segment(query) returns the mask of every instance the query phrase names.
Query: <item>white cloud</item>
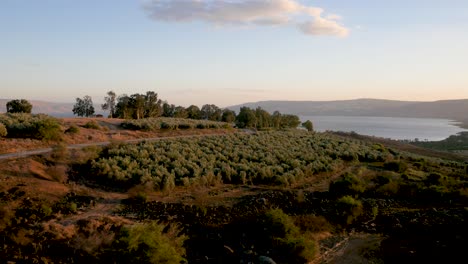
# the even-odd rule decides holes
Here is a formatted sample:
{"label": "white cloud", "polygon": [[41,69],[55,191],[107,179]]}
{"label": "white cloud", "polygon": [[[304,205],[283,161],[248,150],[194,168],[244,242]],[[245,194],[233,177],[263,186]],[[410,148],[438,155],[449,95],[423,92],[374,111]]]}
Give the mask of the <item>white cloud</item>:
{"label": "white cloud", "polygon": [[302,32],[309,35],[332,35],[340,37],[345,37],[349,34],[349,30],[341,25],[336,21],[319,17],[316,17],[314,21],[311,21],[300,24],[299,27]]}
{"label": "white cloud", "polygon": [[[202,21],[217,25],[242,25],[249,24],[262,26],[275,25],[297,25],[300,30],[305,33],[311,35],[327,35],[343,37],[348,35],[348,29],[338,22],[342,17],[332,14],[323,17],[324,10],[320,8],[303,5],[296,0],[144,0],[143,5],[150,18],[158,21],[175,22],[181,22]],[[297,17],[307,17],[307,22],[299,22]]]}

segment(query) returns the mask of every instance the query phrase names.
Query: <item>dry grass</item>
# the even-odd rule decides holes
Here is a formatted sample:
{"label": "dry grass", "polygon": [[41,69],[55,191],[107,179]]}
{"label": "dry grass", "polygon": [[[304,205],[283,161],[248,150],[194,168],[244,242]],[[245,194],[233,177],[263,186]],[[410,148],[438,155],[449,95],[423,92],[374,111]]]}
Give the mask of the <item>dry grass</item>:
{"label": "dry grass", "polygon": [[[62,144],[68,145],[98,142],[117,141],[121,141],[135,139],[166,137],[186,135],[200,135],[219,134],[232,133],[236,131],[232,129],[200,129],[178,130],[163,130],[152,132],[126,130],[121,128],[120,124],[125,120],[121,119],[95,118],[65,118],[61,119],[62,132],[73,126],[79,127],[77,133],[64,133]],[[39,140],[25,139],[0,138],[0,154],[5,153],[11,153],[44,148],[55,146],[57,142],[47,142]],[[95,121],[100,127],[100,129],[85,128],[86,123]]]}

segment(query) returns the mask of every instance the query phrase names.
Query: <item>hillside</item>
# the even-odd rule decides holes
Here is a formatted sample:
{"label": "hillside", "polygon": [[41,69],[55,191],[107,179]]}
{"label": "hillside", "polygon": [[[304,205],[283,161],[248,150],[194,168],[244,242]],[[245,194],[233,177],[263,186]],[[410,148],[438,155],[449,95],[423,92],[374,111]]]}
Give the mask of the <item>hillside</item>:
{"label": "hillside", "polygon": [[436,118],[446,118],[464,122],[468,122],[467,112],[468,114],[468,99],[460,100],[449,100],[429,102],[397,101],[391,100],[369,99],[357,99],[355,100],[331,101],[262,101],[228,107],[233,110],[239,111],[240,107],[246,106],[252,108],[261,107],[269,112],[278,111],[286,113],[301,115],[349,116],[371,116],[394,117]]}
{"label": "hillside", "polygon": [[368,140],[324,133],[310,133],[298,130],[250,133],[239,132],[199,137],[183,137],[133,144],[117,142],[108,146],[77,149],[56,148],[49,154],[0,161],[0,233],[2,237],[0,259],[16,263],[244,263],[418,263],[451,263],[463,257],[467,239],[467,163],[417,155]]}

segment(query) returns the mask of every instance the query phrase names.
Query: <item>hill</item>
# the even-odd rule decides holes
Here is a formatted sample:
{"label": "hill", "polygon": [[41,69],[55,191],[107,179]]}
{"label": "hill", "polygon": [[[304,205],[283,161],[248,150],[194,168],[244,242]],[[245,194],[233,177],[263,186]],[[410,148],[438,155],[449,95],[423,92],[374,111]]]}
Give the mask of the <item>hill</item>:
{"label": "hill", "polygon": [[[32,113],[42,113],[57,117],[72,117],[73,113],[72,111],[74,103],[51,102],[47,101],[33,100],[28,100],[33,106]],[[6,112],[6,106],[7,102],[13,99],[0,99],[0,113]],[[94,109],[95,107],[96,114],[104,114],[99,104],[94,104]]]}
{"label": "hill", "polygon": [[446,100],[430,102],[401,101],[374,99],[357,99],[355,100],[329,101],[261,101],[232,106],[227,108],[237,111],[244,106],[255,108],[259,106],[270,112],[277,111],[285,113],[300,115],[314,115],[337,116],[371,116],[394,117],[434,118],[446,118],[468,123],[468,118],[465,113],[468,113],[468,99],[458,100]]}

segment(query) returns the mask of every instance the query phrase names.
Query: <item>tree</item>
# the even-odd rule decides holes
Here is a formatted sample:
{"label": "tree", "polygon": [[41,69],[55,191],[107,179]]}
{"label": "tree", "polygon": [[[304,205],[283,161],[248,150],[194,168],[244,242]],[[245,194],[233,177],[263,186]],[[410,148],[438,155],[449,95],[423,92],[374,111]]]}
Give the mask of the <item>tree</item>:
{"label": "tree", "polygon": [[163,117],[174,117],[175,109],[176,108],[174,104],[170,104],[166,102],[164,102],[163,107]]}
{"label": "tree", "polygon": [[256,123],[256,127],[259,128],[264,128],[271,127],[272,122],[271,121],[271,115],[266,111],[260,107],[257,107],[255,111],[256,119],[257,119]]}
{"label": "tree", "polygon": [[255,128],[257,123],[257,119],[255,113],[255,111],[247,107],[241,107],[240,111],[236,119],[236,123],[239,128]]}
{"label": "tree", "polygon": [[83,116],[88,117],[92,116],[95,113],[93,104],[92,99],[90,96],[87,95],[82,98],[84,99],[78,98],[76,98],[76,103],[73,108],[72,112],[76,115],[83,117]]}
{"label": "tree", "polygon": [[186,110],[188,114],[188,118],[193,119],[200,119],[201,117],[201,112],[198,106],[192,105],[186,109]]}
{"label": "tree", "polygon": [[309,132],[313,131],[313,123],[309,120],[305,121],[303,124],[302,122],[302,126],[308,130]]}
{"label": "tree", "polygon": [[15,99],[17,100],[14,100],[7,102],[6,106],[8,114],[9,113],[31,113],[32,111],[32,104],[26,100],[24,99],[19,99],[21,100]]}
{"label": "tree", "polygon": [[188,118],[188,113],[186,109],[182,106],[177,106],[174,110],[174,117],[179,118]]}
{"label": "tree", "polygon": [[281,127],[286,128],[297,128],[298,125],[301,124],[299,117],[295,115],[282,115],[281,122]]}
{"label": "tree", "polygon": [[230,123],[234,122],[236,118],[235,112],[231,110],[227,109],[225,109],[222,114],[222,116],[221,121],[225,122]]}
{"label": "tree", "polygon": [[282,116],[280,112],[278,111],[274,111],[271,118],[272,124],[274,128],[279,129],[281,125],[281,120]]}
{"label": "tree", "polygon": [[157,117],[161,116],[162,112],[162,101],[158,98],[158,94],[152,91],[147,91],[146,95],[145,96],[145,111],[144,116],[147,117]]}
{"label": "tree", "polygon": [[125,94],[122,95],[118,97],[118,101],[116,107],[116,113],[115,113],[117,117],[126,119],[130,119],[132,118],[134,109],[132,108],[131,104],[131,100],[129,96]]}
{"label": "tree", "polygon": [[104,110],[109,110],[109,117],[111,118],[115,117],[116,100],[116,96],[115,92],[111,91],[110,91],[106,94],[109,95],[104,98],[105,102],[105,103],[101,105],[103,111]]}
{"label": "tree", "polygon": [[206,104],[202,106],[201,111],[201,118],[205,120],[218,121],[222,120],[221,119],[222,112],[220,108],[213,104]]}
{"label": "tree", "polygon": [[130,96],[130,105],[133,109],[133,117],[136,119],[144,118],[145,116],[146,96],[142,94],[134,94]]}

